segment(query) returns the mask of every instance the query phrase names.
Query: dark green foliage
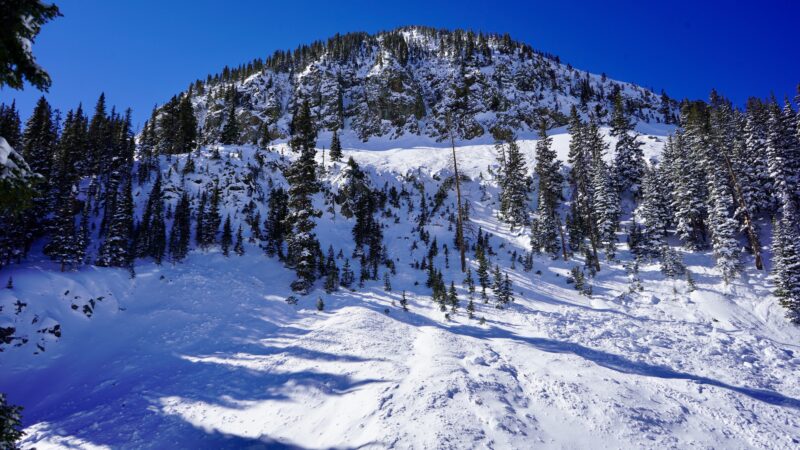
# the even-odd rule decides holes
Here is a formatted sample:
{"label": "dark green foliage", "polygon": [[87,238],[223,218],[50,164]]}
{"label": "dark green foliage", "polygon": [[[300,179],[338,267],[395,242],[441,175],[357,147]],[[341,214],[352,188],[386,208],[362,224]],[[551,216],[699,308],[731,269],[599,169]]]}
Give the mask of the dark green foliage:
{"label": "dark green foliage", "polygon": [[287,238],[287,265],[295,270],[297,278],[292,284],[292,289],[297,292],[307,293],[316,277],[317,256],[319,244],[313,231],[316,226],[314,219],[322,214],[313,207],[312,196],[320,190],[316,172],[316,164],[314,160],[316,133],[312,124],[308,105],[305,101],[293,120],[294,134],[290,143],[293,149],[301,154],[284,173],[289,184],[287,221],[291,231]]}
{"label": "dark green foliage", "polygon": [[26,81],[38,89],[47,91],[51,83],[50,76],[36,62],[30,48],[43,25],[61,15],[59,8],[55,5],[37,1],[4,1],[2,5],[3,12],[0,16],[0,87],[7,86],[13,89],[22,89]]}
{"label": "dark green foliage", "polygon": [[183,260],[188,253],[191,230],[191,213],[190,200],[187,193],[183,193],[175,209],[169,242],[169,253],[173,262],[177,262]]}
{"label": "dark green foliage", "polygon": [[22,141],[21,122],[18,111],[17,112],[15,101],[12,101],[11,105],[0,104],[0,137],[5,138],[9,145],[13,148],[19,151]]}
{"label": "dark green foliage", "polygon": [[338,131],[334,130],[330,146],[330,150],[329,154],[332,161],[340,161],[343,155],[342,152],[341,143],[338,135]]}
{"label": "dark green foliage", "polygon": [[162,182],[160,173],[158,173],[148,198],[143,215],[136,234],[137,256],[142,257],[152,257],[157,264],[161,264],[166,248],[167,241],[162,188]]}
{"label": "dark green foliage", "polygon": [[22,430],[23,427],[21,419],[21,415],[22,407],[8,404],[6,399],[5,394],[0,393],[0,448],[7,449],[14,449],[18,448],[17,443],[25,434]]}
{"label": "dark green foliage", "polygon": [[233,99],[234,96],[229,96],[225,123],[220,138],[220,142],[227,145],[231,144],[235,144],[239,142],[240,129],[236,113],[236,107],[235,102]]}
{"label": "dark green foliage", "polygon": [[288,213],[288,196],[283,188],[271,189],[268,202],[268,211],[267,218],[265,222],[265,237],[266,241],[265,248],[266,253],[270,256],[278,255],[280,259],[284,259],[283,245],[289,230],[289,225],[287,221]]}
{"label": "dark green foliage", "polygon": [[229,256],[231,246],[233,237],[230,219],[230,216],[227,216],[223,226],[223,230],[220,243],[222,251],[224,256]]}
{"label": "dark green foliage", "polygon": [[237,230],[236,237],[234,245],[234,252],[239,256],[243,256],[245,252],[243,244],[243,237],[242,226],[240,223]]}

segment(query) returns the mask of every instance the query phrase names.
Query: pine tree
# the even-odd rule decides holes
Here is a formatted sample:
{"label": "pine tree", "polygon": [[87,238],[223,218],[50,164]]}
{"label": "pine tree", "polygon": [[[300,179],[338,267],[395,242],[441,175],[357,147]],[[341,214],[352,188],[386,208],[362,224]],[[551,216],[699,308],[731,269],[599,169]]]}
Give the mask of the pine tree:
{"label": "pine tree", "polygon": [[480,285],[482,290],[481,295],[484,300],[488,299],[487,298],[486,290],[489,285],[489,264],[486,258],[482,243],[476,247],[476,259],[478,262],[478,267],[476,271]]}
{"label": "pine tree", "polygon": [[333,247],[329,246],[326,262],[325,272],[326,274],[326,278],[324,287],[326,292],[330,294],[338,289],[340,283],[339,272],[334,255]]}
{"label": "pine tree", "polygon": [[[316,175],[316,164],[314,158],[316,135],[311,120],[308,103],[304,102],[300,110],[293,120],[295,133],[291,141],[292,148],[301,154],[286,171],[285,176],[289,184],[287,221],[291,226],[291,233],[287,238],[288,249],[287,260],[288,266],[294,268],[298,278],[292,283],[292,289],[296,292],[307,293],[315,278],[315,269],[317,265],[315,260],[316,250],[319,244],[313,231],[316,225],[313,218],[322,214],[313,207],[312,196],[320,190]],[[362,264],[362,273],[364,268]]]}
{"label": "pine tree", "polygon": [[557,216],[558,203],[561,199],[563,177],[560,171],[560,162],[556,158],[556,154],[552,147],[552,140],[547,134],[547,122],[541,122],[539,129],[539,139],[536,145],[536,160],[535,171],[539,181],[538,198],[536,216],[531,227],[531,246],[535,252],[544,252],[554,257],[558,254],[560,243],[560,222]]}
{"label": "pine tree", "polygon": [[131,181],[129,176],[123,183],[115,204],[114,212],[111,216],[106,237],[100,248],[97,260],[97,265],[106,266],[132,268],[135,251],[132,247],[133,223],[133,201],[131,189]]}
{"label": "pine tree", "polygon": [[400,304],[402,308],[404,311],[408,311],[408,302],[406,296],[406,291],[404,290],[403,289],[400,301]]}
{"label": "pine tree", "polygon": [[232,229],[230,220],[230,216],[228,214],[225,221],[223,226],[223,230],[221,238],[221,248],[224,256],[229,256],[230,246],[231,248],[233,236],[232,233]]}
{"label": "pine tree", "polygon": [[672,248],[666,245],[661,248],[661,270],[664,275],[671,278],[675,278],[679,276],[684,276],[686,272],[686,268],[678,252]]}
{"label": "pine tree", "polygon": [[0,393],[0,448],[13,450],[19,448],[16,443],[26,434],[22,431],[23,427],[21,417],[22,407],[8,404],[6,399],[5,394]]}
{"label": "pine tree", "polygon": [[242,224],[239,224],[236,235],[236,238],[234,246],[234,252],[239,256],[243,256],[245,252],[243,244]]}
{"label": "pine tree", "polygon": [[793,323],[800,323],[800,244],[800,232],[798,226],[800,215],[797,211],[797,206],[793,203],[788,203],[784,209],[782,218],[775,223],[773,235],[773,272],[776,286],[775,295],[787,310],[787,316]]}
{"label": "pine tree", "polygon": [[14,100],[11,105],[0,104],[0,136],[4,137],[9,145],[13,148],[19,149],[21,145],[21,139],[22,135],[21,130],[21,121]]}
{"label": "pine tree", "polygon": [[604,247],[608,259],[612,259],[615,255],[616,233],[619,223],[620,209],[620,201],[612,178],[606,165],[602,160],[596,161],[592,176],[593,204],[593,217],[596,222],[595,229],[600,242]]}
{"label": "pine tree", "polygon": [[464,281],[464,285],[466,285],[468,290],[468,294],[471,299],[474,294],[475,290],[475,285],[474,280],[472,276],[472,272],[470,267],[467,267],[467,270],[466,275]]}
{"label": "pine tree", "polygon": [[384,278],[383,276],[384,286],[384,290],[387,292],[391,292],[392,290],[391,282],[389,272],[384,272]]}
{"label": "pine tree", "polygon": [[668,227],[671,217],[671,213],[669,209],[669,200],[664,189],[664,178],[656,168],[646,169],[641,184],[642,200],[636,212],[644,228],[644,236],[641,243],[641,249],[650,256],[655,256],[659,252],[665,241]]}
{"label": "pine tree", "polygon": [[270,256],[278,255],[279,259],[284,259],[283,244],[289,231],[287,219],[288,215],[288,197],[285,190],[281,188],[271,190],[268,202],[268,211],[267,218],[265,222],[265,233],[266,243],[265,247],[266,253]]}
{"label": "pine tree", "polygon": [[25,1],[21,2],[5,2],[3,6],[3,25],[0,29],[0,42],[3,42],[3,62],[0,68],[0,87],[7,86],[13,89],[22,90],[26,81],[39,90],[47,91],[51,83],[50,77],[44,69],[37,64],[30,47],[39,33],[43,25],[61,15],[58,6],[38,1]]}
{"label": "pine tree", "polygon": [[617,91],[614,100],[614,106],[611,119],[611,136],[617,139],[615,150],[614,168],[615,182],[618,192],[623,192],[629,189],[637,190],[645,169],[645,162],[643,152],[641,148],[642,144],[636,140],[633,125],[625,111],[621,91]]}
{"label": "pine tree", "polygon": [[347,288],[351,288],[354,281],[354,274],[351,267],[349,260],[350,259],[346,259],[342,269],[342,273],[340,281],[341,286]]}
{"label": "pine tree", "polygon": [[332,161],[336,162],[340,161],[343,156],[341,145],[337,130],[334,130],[330,146],[330,150],[329,155]]}
{"label": "pine tree", "polygon": [[152,257],[158,265],[161,263],[166,247],[166,226],[164,217],[162,193],[162,183],[160,173],[158,173],[148,198],[144,212],[137,233],[137,256],[146,257]]}
{"label": "pine tree", "polygon": [[177,262],[183,260],[188,253],[191,230],[191,215],[190,200],[188,194],[184,192],[181,197],[175,209],[174,216],[169,241],[169,253],[173,262]]}
{"label": "pine tree", "polygon": [[508,150],[501,155],[501,165],[503,172],[500,182],[500,213],[502,218],[512,226],[529,224],[529,215],[528,196],[529,188],[527,170],[524,158],[514,137],[509,137],[506,142]]}
{"label": "pine tree", "polygon": [[583,123],[578,114],[574,106],[571,111],[569,126],[571,137],[569,148],[569,161],[572,166],[570,174],[570,183],[572,187],[572,200],[570,218],[568,225],[570,232],[570,246],[574,252],[584,248],[583,239],[588,238],[590,246],[586,251],[590,257],[588,261],[592,263],[594,272],[600,269],[597,254],[598,243],[600,236],[597,228],[598,222],[595,218],[594,206],[595,194],[592,174],[594,168],[599,167],[605,147],[597,125],[594,121],[587,125]]}
{"label": "pine tree", "polygon": [[[191,100],[191,89],[190,92],[182,96],[177,111],[177,134],[175,138],[175,148],[173,153],[187,153],[192,151],[197,144],[197,122]],[[234,133],[229,130],[229,133]],[[236,136],[238,138],[238,131]]]}
{"label": "pine tree", "polygon": [[206,204],[204,204],[205,192],[201,198],[201,207],[198,214],[198,243],[202,249],[214,245],[217,241],[217,236],[222,220],[219,210],[221,193],[217,184],[215,184],[211,191],[211,195]]}
{"label": "pine tree", "polygon": [[222,130],[221,137],[220,136],[221,143],[228,145],[239,143],[239,137],[240,131],[236,111],[235,99],[233,97],[236,95],[229,95],[225,124]]}
{"label": "pine tree", "polygon": [[451,312],[455,313],[457,309],[459,302],[457,292],[455,287],[454,282],[451,281],[447,296],[447,301],[451,308]]}

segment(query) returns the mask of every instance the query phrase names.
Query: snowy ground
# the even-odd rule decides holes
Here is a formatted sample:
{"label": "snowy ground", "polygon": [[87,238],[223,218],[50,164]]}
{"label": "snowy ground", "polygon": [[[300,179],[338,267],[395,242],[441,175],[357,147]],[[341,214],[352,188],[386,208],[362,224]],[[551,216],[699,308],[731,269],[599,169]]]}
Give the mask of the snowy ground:
{"label": "snowy ground", "polygon": [[[764,275],[749,268],[733,285],[723,286],[708,254],[683,254],[698,286],[692,293],[684,281],[664,280],[656,264],[640,268],[644,292],[628,294],[630,283],[622,263],[606,263],[593,284],[594,296],[582,296],[564,281],[575,263],[536,257],[533,272],[510,269],[510,249],[523,250],[529,238],[500,224],[473,181],[464,190],[473,203],[472,222],[493,233],[494,259],[512,275],[517,301],[504,311],[477,300],[477,314],[485,323],[465,317],[466,292],[460,291],[462,309],[448,321],[430,299],[423,273],[409,268],[409,224],[403,222],[386,230],[385,240],[399,263],[390,293],[377,281],[356,292],[342,291],[329,295],[318,289],[292,307],[285,302],[291,273],[251,244],[245,256],[226,258],[218,252],[193,252],[184,264],[158,266],[143,261],[132,280],[125,271],[90,267],[62,275],[52,263],[36,258],[0,273],[0,282],[13,275],[14,289],[0,291],[0,321],[33,322],[27,344],[0,352],[0,388],[13,403],[25,405],[26,446],[40,448],[568,448],[797,448],[800,444],[800,331],[786,323]],[[380,149],[348,150],[361,164],[387,176],[419,168],[428,175],[447,170],[449,148],[430,144],[399,150],[384,143]],[[492,145],[479,143],[458,148],[464,171],[474,179],[494,162]],[[348,236],[351,224],[325,215],[318,230],[324,249]],[[444,279],[461,282],[455,251]],[[565,160],[567,136],[562,133],[554,138],[561,158]],[[403,312],[397,303],[402,290],[407,290],[410,312]],[[648,154],[656,156],[662,136],[649,138]],[[451,242],[451,232],[430,227],[442,242]],[[34,331],[58,323],[60,333]],[[16,300],[28,304],[19,315],[13,313]],[[318,296],[325,300],[325,312],[314,309]],[[521,144],[532,158],[534,140]],[[620,244],[620,260],[630,256]]]}

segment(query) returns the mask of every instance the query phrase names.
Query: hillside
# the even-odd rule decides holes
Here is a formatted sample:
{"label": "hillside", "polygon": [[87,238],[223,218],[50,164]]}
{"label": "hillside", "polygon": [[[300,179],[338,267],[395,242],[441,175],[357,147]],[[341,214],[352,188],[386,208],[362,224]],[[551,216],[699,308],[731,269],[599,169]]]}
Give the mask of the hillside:
{"label": "hillside", "polygon": [[751,100],[743,111],[713,91],[708,101],[673,101],[640,87],[581,72],[506,36],[411,27],[373,35],[349,33],[207,77],[159,107],[138,136],[131,131],[131,115],[107,108],[102,95],[90,117],[80,107],[67,113],[62,125],[44,97],[21,133],[3,147],[15,166],[41,174],[37,193],[27,192],[28,209],[0,214],[0,390],[12,405],[23,405],[23,448],[792,448],[800,444],[800,179],[800,115],[789,102]]}

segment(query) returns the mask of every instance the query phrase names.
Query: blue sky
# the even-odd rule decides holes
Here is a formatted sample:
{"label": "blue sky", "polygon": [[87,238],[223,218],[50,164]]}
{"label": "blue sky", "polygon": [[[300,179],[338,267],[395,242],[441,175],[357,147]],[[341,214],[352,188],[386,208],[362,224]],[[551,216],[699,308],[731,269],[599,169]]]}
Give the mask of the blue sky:
{"label": "blue sky", "polygon": [[[793,95],[800,76],[800,2],[792,0],[730,1],[569,1],[565,0],[496,2],[467,0],[456,2],[414,1],[248,1],[58,0],[63,16],[45,27],[34,47],[39,63],[49,71],[54,81],[48,98],[54,106],[66,110],[82,102],[91,108],[100,92],[105,91],[109,101],[121,108],[132,106],[137,126],[145,120],[154,104],[163,102],[194,80],[219,71],[225,65],[233,65],[339,33],[354,31],[373,32],[405,25],[425,25],[446,28],[463,28],[508,34],[541,50],[555,54],[576,67],[667,92],[673,97],[706,98],[712,87],[741,105],[748,96]],[[29,87],[25,91],[1,90],[0,101],[16,99],[25,120],[41,93]]]}

